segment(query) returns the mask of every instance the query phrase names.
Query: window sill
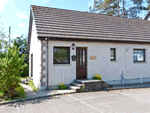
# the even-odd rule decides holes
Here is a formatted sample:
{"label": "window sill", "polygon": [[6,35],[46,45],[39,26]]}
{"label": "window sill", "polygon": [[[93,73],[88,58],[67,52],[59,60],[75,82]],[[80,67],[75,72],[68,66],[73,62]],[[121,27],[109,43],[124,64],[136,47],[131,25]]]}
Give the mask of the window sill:
{"label": "window sill", "polygon": [[72,64],[52,64],[55,66],[70,66]]}
{"label": "window sill", "polygon": [[117,60],[110,60],[110,62],[117,62]]}
{"label": "window sill", "polygon": [[148,62],[132,62],[135,64],[146,64]]}

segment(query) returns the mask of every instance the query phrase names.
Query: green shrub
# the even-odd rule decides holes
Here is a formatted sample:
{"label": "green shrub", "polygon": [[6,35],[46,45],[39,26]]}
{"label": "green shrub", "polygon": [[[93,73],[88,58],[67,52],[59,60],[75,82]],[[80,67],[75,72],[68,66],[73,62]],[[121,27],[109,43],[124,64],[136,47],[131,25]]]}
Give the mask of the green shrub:
{"label": "green shrub", "polygon": [[29,64],[27,63],[23,63],[26,65],[21,71],[21,77],[28,77],[29,75]]}
{"label": "green shrub", "polygon": [[22,79],[29,79],[29,76],[24,76],[26,77],[19,77]]}
{"label": "green shrub", "polygon": [[34,90],[32,91],[37,91],[37,89],[32,80],[31,79],[28,83],[28,85]]}
{"label": "green shrub", "polygon": [[0,91],[0,98],[3,98],[4,94],[4,92]]}
{"label": "green shrub", "polygon": [[27,46],[28,40],[27,42],[28,39],[22,36],[21,37],[17,37],[13,40],[13,44],[18,47],[16,48],[19,48],[19,51],[20,57],[23,53],[25,55],[24,60],[24,64],[27,66],[24,66],[24,69],[23,67],[21,71],[20,69],[21,73],[20,72],[21,76],[21,77],[25,77],[29,75],[29,55],[26,48],[27,48]]}
{"label": "green shrub", "polygon": [[59,90],[67,89],[68,88],[66,84],[65,86],[64,83],[61,83],[58,87]]}
{"label": "green shrub", "polygon": [[93,79],[98,80],[102,80],[102,75],[97,74],[93,74],[92,80]]}
{"label": "green shrub", "polygon": [[8,48],[7,52],[5,56],[6,57],[1,58],[0,61],[0,91],[4,93],[4,99],[7,99],[16,97],[17,94],[18,96],[18,91],[16,91],[16,88],[20,87],[19,82],[20,84],[20,70],[26,65],[23,65],[24,61],[24,55],[20,56],[19,55],[19,49],[16,47],[12,47],[14,48]]}
{"label": "green shrub", "polygon": [[15,89],[18,93],[18,97],[21,98],[26,98],[26,96],[24,88],[20,85],[20,86]]}
{"label": "green shrub", "polygon": [[[15,88],[15,91],[16,92],[15,95],[11,96],[10,95],[6,95],[4,93],[0,93],[0,95],[3,97],[4,100],[7,100],[7,101],[14,100],[14,99],[21,99],[21,98],[26,98],[26,94],[25,94],[24,88],[20,85],[18,87]],[[1,95],[2,94],[2,95]],[[4,94],[4,95],[3,94]],[[3,95],[3,96],[2,95]]]}

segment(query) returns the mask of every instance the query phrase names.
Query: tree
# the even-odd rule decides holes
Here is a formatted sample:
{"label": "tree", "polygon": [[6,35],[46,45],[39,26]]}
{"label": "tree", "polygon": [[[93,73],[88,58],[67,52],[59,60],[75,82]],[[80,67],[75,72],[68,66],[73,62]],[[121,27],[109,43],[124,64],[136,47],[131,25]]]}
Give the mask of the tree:
{"label": "tree", "polygon": [[16,47],[11,47],[7,49],[9,51],[7,52],[5,57],[0,59],[0,92],[3,92],[4,94],[5,99],[12,98],[20,95],[21,93],[21,96],[25,97],[25,93],[21,86],[19,85],[20,81],[20,70],[22,70],[23,69],[25,65],[23,65],[24,61],[24,56],[23,54],[20,58],[19,49]]}
{"label": "tree", "polygon": [[[89,8],[89,12],[96,12],[107,15],[112,16],[117,16],[129,18],[139,18],[139,14],[143,11],[146,11],[150,9],[150,0],[94,0],[94,4],[92,9],[91,5]],[[145,6],[145,3],[147,3],[147,6]]]}
{"label": "tree", "polygon": [[18,36],[15,40],[14,38],[13,45],[16,46],[18,49],[19,47],[19,56],[21,57],[23,53],[25,57],[24,58],[24,64],[26,64],[26,65],[22,70],[21,76],[24,77],[24,76],[28,76],[29,74],[29,56],[27,52],[27,38],[23,38],[23,36],[19,37]]}
{"label": "tree", "polygon": [[[119,16],[119,8],[120,8],[118,4],[119,4],[120,0],[94,0],[94,4],[92,12],[93,11],[94,12],[98,12],[102,14],[105,14],[111,16]],[[91,6],[90,9],[91,11]]]}
{"label": "tree", "polygon": [[10,47],[13,43],[13,45],[18,47],[19,49],[19,56],[21,57],[23,53],[25,55],[24,60],[24,64],[27,64],[26,67],[24,67],[23,71],[20,72],[22,72],[21,75],[22,77],[30,75],[29,74],[29,57],[27,51],[27,38],[23,38],[23,36],[19,37],[15,38],[17,39],[11,40],[10,41],[10,45],[9,42],[5,34],[3,25],[1,23],[0,30],[0,58],[4,58],[6,54],[8,51],[8,47]]}
{"label": "tree", "polygon": [[6,36],[4,30],[3,24],[1,24],[0,27],[0,58],[4,57],[6,53],[7,49],[7,48],[9,45],[8,46],[8,41],[6,40]]}

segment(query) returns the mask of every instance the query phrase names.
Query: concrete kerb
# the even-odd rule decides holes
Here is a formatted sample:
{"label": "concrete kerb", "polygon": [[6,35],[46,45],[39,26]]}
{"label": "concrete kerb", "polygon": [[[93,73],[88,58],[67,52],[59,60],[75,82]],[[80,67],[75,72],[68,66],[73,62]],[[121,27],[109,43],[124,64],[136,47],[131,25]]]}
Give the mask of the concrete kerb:
{"label": "concrete kerb", "polygon": [[[27,101],[36,99],[43,98],[56,96],[66,94],[72,94],[77,92],[65,92],[63,93],[53,93],[46,95],[32,97],[20,99],[10,101],[4,102],[0,102],[0,105],[4,105],[12,103],[19,102]],[[132,86],[128,87],[125,87],[121,86],[123,87],[118,87],[114,88],[116,87],[110,88],[105,89],[105,91],[117,90],[130,89],[144,88],[149,88],[150,86],[142,86],[130,87]]]}
{"label": "concrete kerb", "polygon": [[115,90],[120,90],[127,89],[131,89],[144,88],[150,88],[150,86],[140,86],[142,87],[138,86],[140,87],[118,87],[114,88],[116,87],[110,88],[105,89],[108,91]]}
{"label": "concrete kerb", "polygon": [[77,92],[67,92],[65,93],[57,93],[46,95],[33,97],[26,98],[14,100],[5,102],[0,102],[0,105],[4,105],[13,103],[18,102],[22,102],[36,99],[43,98],[56,96],[66,94],[72,94]]}
{"label": "concrete kerb", "polygon": [[125,83],[124,85],[118,84],[110,84],[113,86],[125,86],[138,85],[143,85],[150,84],[150,82],[143,82],[145,83],[140,84],[142,83],[133,83],[127,84]]}

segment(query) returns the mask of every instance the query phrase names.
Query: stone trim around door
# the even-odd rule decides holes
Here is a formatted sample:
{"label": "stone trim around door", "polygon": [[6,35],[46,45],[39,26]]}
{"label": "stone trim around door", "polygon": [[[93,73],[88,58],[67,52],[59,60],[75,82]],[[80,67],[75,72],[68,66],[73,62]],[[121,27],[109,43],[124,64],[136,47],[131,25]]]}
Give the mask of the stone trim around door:
{"label": "stone trim around door", "polygon": [[[42,89],[44,88],[45,89],[47,85],[46,80],[47,80],[47,77],[46,77],[46,41],[43,40],[41,40],[41,79],[40,79],[40,82],[41,82],[41,87],[43,87]],[[44,87],[45,87],[45,88]]]}

